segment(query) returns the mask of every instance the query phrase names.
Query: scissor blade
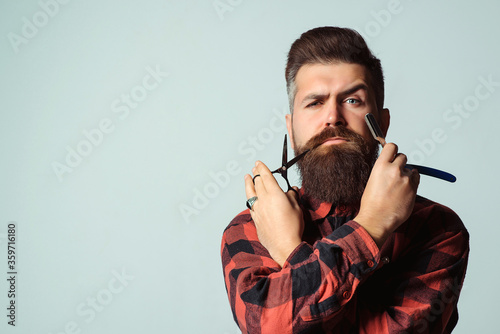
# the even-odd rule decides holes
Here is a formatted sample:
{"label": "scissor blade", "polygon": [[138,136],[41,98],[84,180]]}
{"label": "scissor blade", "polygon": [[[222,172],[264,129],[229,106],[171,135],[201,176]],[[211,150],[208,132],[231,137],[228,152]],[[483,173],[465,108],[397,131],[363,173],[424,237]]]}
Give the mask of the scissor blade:
{"label": "scissor blade", "polygon": [[303,158],[309,151],[310,150],[307,150],[303,152],[302,153],[295,157],[291,160],[285,165],[286,169],[288,169],[293,166],[296,162]]}
{"label": "scissor blade", "polygon": [[[288,151],[287,144],[287,136],[285,133],[284,140],[282,158],[282,167],[286,167],[287,163],[287,149]],[[285,168],[283,168],[281,174],[286,180],[287,178],[287,169]]]}

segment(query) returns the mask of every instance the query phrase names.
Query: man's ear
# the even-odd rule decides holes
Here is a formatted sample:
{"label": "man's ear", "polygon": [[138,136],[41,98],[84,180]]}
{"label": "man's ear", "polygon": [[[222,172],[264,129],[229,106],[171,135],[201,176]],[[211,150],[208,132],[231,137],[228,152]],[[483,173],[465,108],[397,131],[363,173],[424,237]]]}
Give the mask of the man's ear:
{"label": "man's ear", "polygon": [[390,114],[389,109],[385,108],[381,110],[381,111],[379,114],[379,124],[384,136],[384,138],[387,134],[390,123]]}
{"label": "man's ear", "polygon": [[291,114],[286,114],[285,116],[286,120],[286,124],[289,138],[291,140],[287,141],[291,144],[292,150],[295,150],[294,143],[293,132],[292,125],[292,121],[293,115]]}

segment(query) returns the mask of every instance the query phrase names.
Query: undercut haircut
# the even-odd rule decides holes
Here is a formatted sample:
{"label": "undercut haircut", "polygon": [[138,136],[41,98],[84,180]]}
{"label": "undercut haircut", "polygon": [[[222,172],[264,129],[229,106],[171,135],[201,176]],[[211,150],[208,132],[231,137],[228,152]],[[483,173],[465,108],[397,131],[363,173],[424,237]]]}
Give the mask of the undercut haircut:
{"label": "undercut haircut", "polygon": [[384,78],[380,60],[374,56],[361,35],[353,29],[336,27],[319,27],[310,30],[302,34],[300,38],[293,43],[289,52],[285,74],[287,85],[287,91],[291,113],[293,114],[294,102],[297,91],[295,79],[299,70],[303,65],[320,64],[327,65],[341,63],[358,64],[364,66],[367,70],[370,83],[375,95],[376,105],[378,110],[383,109],[384,99]]}

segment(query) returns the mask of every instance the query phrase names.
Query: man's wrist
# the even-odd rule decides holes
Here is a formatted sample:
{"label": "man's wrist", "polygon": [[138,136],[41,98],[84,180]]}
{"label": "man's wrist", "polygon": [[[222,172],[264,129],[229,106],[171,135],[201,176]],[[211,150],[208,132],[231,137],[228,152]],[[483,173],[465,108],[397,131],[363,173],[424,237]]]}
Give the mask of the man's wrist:
{"label": "man's wrist", "polygon": [[271,255],[274,260],[282,267],[292,252],[300,245],[302,241],[299,238],[298,240],[294,240],[289,242],[288,243],[281,246],[277,249],[274,251],[270,252]]}
{"label": "man's wrist", "polygon": [[356,216],[353,220],[364,228],[372,238],[380,250],[387,239],[390,234],[391,233],[380,226],[382,225],[377,223],[373,220],[364,218],[365,217]]}

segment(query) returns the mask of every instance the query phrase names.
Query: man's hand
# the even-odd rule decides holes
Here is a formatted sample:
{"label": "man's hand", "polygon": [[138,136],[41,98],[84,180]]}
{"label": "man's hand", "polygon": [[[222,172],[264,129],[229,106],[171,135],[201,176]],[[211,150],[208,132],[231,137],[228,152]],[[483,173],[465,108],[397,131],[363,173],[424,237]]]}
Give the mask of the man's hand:
{"label": "man's hand", "polygon": [[245,175],[245,188],[247,199],[257,195],[258,198],[250,212],[256,227],[259,240],[263,246],[267,249],[274,260],[281,266],[282,266],[293,250],[301,243],[301,239],[304,227],[303,214],[297,200],[297,196],[295,192],[291,191],[284,193],[271,172],[264,163],[257,161],[255,166],[252,171],[254,175],[261,175],[255,178],[255,186],[250,175]]}
{"label": "man's hand", "polygon": [[379,248],[383,245],[388,236],[409,217],[413,209],[420,177],[417,170],[410,170],[405,167],[407,160],[406,155],[397,153],[398,147],[393,143],[388,143],[384,147],[372,170],[361,200],[361,205],[358,215],[353,219],[367,230],[377,244]]}

